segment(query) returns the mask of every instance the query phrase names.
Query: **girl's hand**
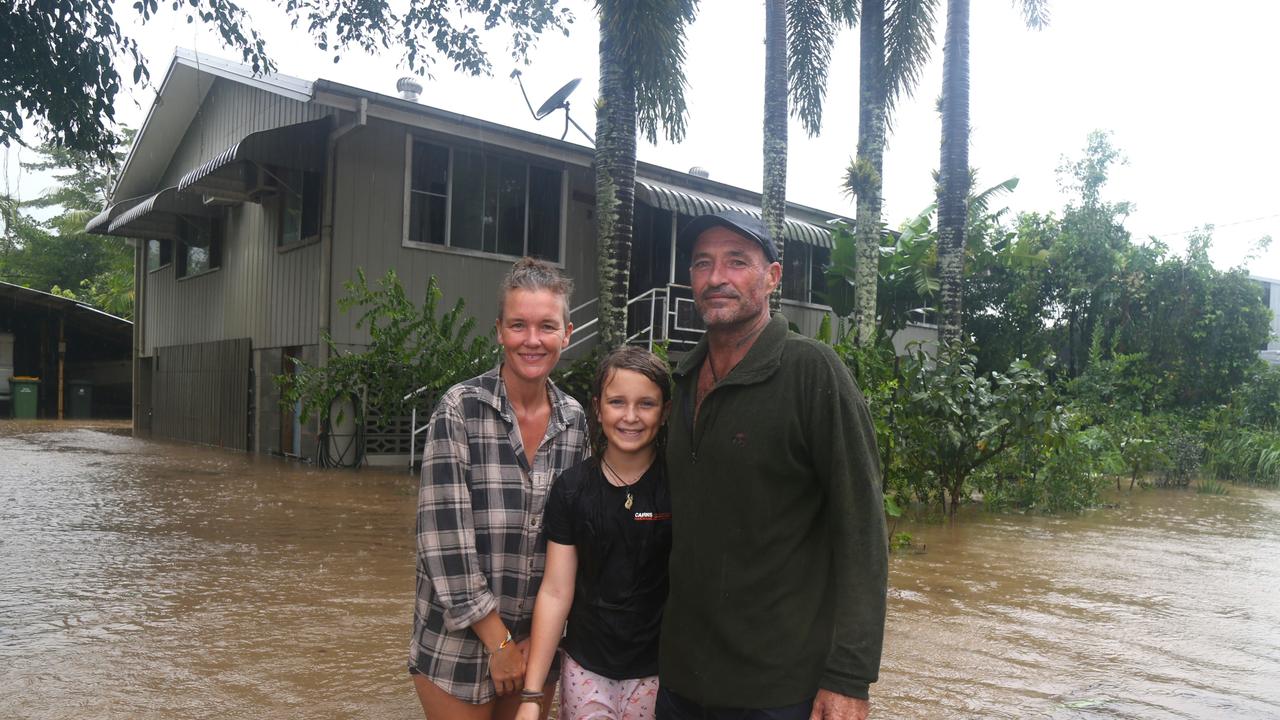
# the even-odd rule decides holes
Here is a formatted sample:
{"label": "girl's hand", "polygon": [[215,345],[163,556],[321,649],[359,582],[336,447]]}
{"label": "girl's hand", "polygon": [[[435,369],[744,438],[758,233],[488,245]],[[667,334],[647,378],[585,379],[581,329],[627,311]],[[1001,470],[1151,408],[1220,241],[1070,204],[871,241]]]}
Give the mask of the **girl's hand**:
{"label": "girl's hand", "polygon": [[490,673],[498,695],[506,695],[520,690],[524,681],[525,663],[525,652],[514,642],[490,655],[489,664]]}
{"label": "girl's hand", "polygon": [[540,720],[540,707],[538,703],[530,701],[521,703],[514,720]]}

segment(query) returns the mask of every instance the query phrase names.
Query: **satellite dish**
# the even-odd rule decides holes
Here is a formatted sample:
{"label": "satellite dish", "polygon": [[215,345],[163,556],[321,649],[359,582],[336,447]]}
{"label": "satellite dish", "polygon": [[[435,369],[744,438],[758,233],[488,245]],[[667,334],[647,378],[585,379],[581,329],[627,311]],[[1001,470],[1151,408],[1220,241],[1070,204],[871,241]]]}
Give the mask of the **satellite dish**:
{"label": "satellite dish", "polygon": [[568,105],[567,99],[581,82],[581,78],[576,78],[565,84],[544,102],[535,113],[535,118],[539,120],[564,106],[567,111]]}
{"label": "satellite dish", "polygon": [[560,139],[564,140],[567,135],[570,123],[577,129],[594,145],[594,138],[581,127],[569,114],[570,106],[568,99],[581,82],[581,78],[574,79],[566,83],[554,93],[535,111],[530,102],[523,86],[521,70],[517,69],[512,71],[511,76],[517,79],[523,96],[529,109],[535,120],[541,120],[558,110],[563,109],[565,113],[565,127]]}

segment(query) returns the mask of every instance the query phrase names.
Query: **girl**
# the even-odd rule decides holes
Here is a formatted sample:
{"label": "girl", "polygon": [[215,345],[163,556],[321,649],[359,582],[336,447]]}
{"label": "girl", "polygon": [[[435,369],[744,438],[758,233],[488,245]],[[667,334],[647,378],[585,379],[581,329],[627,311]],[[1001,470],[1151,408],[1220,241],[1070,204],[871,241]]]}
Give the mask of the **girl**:
{"label": "girl", "polygon": [[417,590],[409,665],[421,704],[429,719],[510,720],[519,706],[534,601],[545,561],[540,528],[546,494],[554,478],[587,455],[586,424],[582,407],[548,380],[571,335],[568,307],[571,283],[548,263],[526,258],[516,263],[501,285],[497,336],[503,352],[501,366],[447,390],[432,414],[422,469],[417,516]]}
{"label": "girl", "polygon": [[670,384],[667,363],[643,349],[623,346],[603,359],[593,382],[590,424],[594,457],[574,466],[556,480],[548,499],[544,522],[548,542],[546,570],[535,608],[532,638],[518,720],[536,720],[550,701],[555,681],[547,682],[554,655],[567,621],[561,677],[561,719],[608,718],[623,720],[653,718],[658,684],[657,671],[659,629],[668,587],[667,565],[671,544],[671,509],[664,466],[659,449],[670,404]]}

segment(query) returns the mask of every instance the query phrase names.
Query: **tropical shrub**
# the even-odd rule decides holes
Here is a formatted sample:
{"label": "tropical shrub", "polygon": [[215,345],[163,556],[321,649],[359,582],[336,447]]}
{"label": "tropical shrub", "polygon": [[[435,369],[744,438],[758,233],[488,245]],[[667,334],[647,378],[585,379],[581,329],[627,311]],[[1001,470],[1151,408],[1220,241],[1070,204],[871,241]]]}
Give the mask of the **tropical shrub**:
{"label": "tropical shrub", "polygon": [[1156,485],[1162,487],[1188,487],[1194,477],[1198,475],[1204,457],[1205,445],[1198,428],[1192,420],[1182,417],[1170,416],[1163,424],[1159,439],[1162,461],[1156,481]]}
{"label": "tropical shrub", "polygon": [[990,509],[1036,511],[1048,513],[1079,512],[1097,503],[1099,492],[1107,474],[1115,474],[1121,467],[1114,439],[1101,425],[1080,430],[1081,416],[1061,409],[1035,433],[1029,433],[977,478],[974,486],[982,493],[984,505]]}
{"label": "tropical shrub", "polygon": [[591,387],[598,365],[598,359],[593,355],[588,355],[574,361],[564,368],[555,370],[552,374],[552,380],[559,389],[573,397],[585,408],[591,407],[590,401]]}
{"label": "tropical shrub", "polygon": [[833,347],[849,370],[866,400],[875,427],[878,449],[880,453],[883,489],[886,497],[895,497],[905,502],[910,496],[900,485],[899,463],[896,454],[897,438],[894,432],[895,421],[900,411],[898,395],[899,381],[899,362],[888,339],[882,335],[872,346],[860,347],[854,342],[854,332],[847,332]]}
{"label": "tropical shrub", "polygon": [[[449,311],[437,312],[442,293],[434,276],[429,279],[424,302],[419,306],[411,301],[394,271],[390,271],[372,288],[359,268],[356,279],[345,283],[346,294],[338,303],[343,313],[360,308],[356,328],[368,328],[371,343],[359,352],[342,351],[327,333],[321,340],[329,346],[330,357],[326,365],[310,365],[295,357],[296,372],[275,377],[283,406],[291,407],[300,399],[303,422],[316,415],[327,423],[335,401],[358,398],[353,404],[359,414],[363,407],[373,408],[386,417],[406,415],[413,406],[428,410],[442,392],[454,384],[485,371],[497,361],[496,346],[485,336],[472,337],[476,324],[474,318],[463,316],[464,302],[460,298]],[[406,399],[406,395],[423,388],[417,397]]]}
{"label": "tropical shrub", "polygon": [[1103,428],[1096,426],[1087,429],[1066,433],[1049,454],[1042,471],[1035,476],[1038,482],[1033,485],[1034,494],[1028,507],[1049,513],[1080,512],[1096,504],[1106,468],[1107,450],[1111,439]]}
{"label": "tropical shrub", "polygon": [[1280,367],[1259,361],[1249,369],[1242,384],[1232,393],[1231,406],[1239,409],[1239,421],[1253,427],[1272,429],[1280,429]]}
{"label": "tropical shrub", "polygon": [[1128,477],[1128,489],[1132,490],[1137,482],[1146,475],[1169,465],[1170,459],[1165,453],[1165,446],[1160,441],[1161,424],[1159,420],[1146,416],[1134,414],[1108,423],[1108,427],[1115,441],[1123,473],[1116,473],[1116,489],[1120,491],[1122,474]]}
{"label": "tropical shrub", "polygon": [[1204,443],[1204,475],[1210,479],[1275,487],[1280,486],[1280,431],[1245,425],[1242,421],[1243,410],[1232,407],[1219,407],[1202,424]]}
{"label": "tropical shrub", "polygon": [[940,349],[937,361],[918,351],[903,362],[898,414],[894,424],[899,465],[913,494],[923,501],[943,504],[952,516],[970,492],[969,480],[976,471],[1005,452],[1044,432],[1046,428],[1062,421],[1062,412],[1043,372],[1024,360],[1015,361],[1005,373],[976,374],[976,357],[962,344]]}

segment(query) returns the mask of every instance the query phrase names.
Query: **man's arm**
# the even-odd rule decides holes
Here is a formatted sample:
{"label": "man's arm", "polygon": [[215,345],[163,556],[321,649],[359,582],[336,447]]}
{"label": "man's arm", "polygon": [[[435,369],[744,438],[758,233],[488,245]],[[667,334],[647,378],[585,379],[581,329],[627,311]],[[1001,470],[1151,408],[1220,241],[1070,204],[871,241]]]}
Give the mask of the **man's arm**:
{"label": "man's arm", "polygon": [[843,708],[854,708],[848,701],[868,699],[868,686],[878,678],[885,619],[888,555],[879,461],[874,427],[866,402],[847,369],[833,353],[824,348],[825,367],[812,387],[821,387],[825,392],[814,394],[813,417],[815,468],[826,477],[828,491],[827,522],[831,539],[835,610],[833,639],[825,673],[820,680],[822,707],[840,713],[826,717],[865,717],[866,707],[859,714],[845,715]]}

